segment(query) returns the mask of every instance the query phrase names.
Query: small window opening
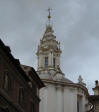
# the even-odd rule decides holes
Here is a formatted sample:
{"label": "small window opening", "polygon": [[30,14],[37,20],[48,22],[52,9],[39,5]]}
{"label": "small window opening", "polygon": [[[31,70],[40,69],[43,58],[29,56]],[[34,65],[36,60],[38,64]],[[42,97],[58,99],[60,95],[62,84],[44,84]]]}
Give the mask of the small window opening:
{"label": "small window opening", "polygon": [[48,57],[45,57],[45,67],[48,67]]}
{"label": "small window opening", "polygon": [[55,57],[54,59],[53,57],[53,65],[55,68],[56,61]]}

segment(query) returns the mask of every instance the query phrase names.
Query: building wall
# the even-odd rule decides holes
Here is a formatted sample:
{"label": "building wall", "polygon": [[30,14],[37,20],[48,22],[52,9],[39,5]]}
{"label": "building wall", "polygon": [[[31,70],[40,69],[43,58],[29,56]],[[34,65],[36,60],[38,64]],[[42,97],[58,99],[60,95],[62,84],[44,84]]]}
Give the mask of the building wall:
{"label": "building wall", "polygon": [[95,112],[99,112],[99,100],[95,105]]}
{"label": "building wall", "polygon": [[81,94],[80,92],[78,92],[77,88],[69,87],[63,87],[60,85],[56,85],[58,86],[51,84],[46,84],[45,83],[46,87],[40,90],[40,96],[41,100],[40,107],[40,112],[77,112],[77,98],[78,94],[80,94],[82,98],[81,105],[80,103],[80,108],[79,112],[86,112],[85,109],[86,102],[85,98],[86,100],[84,93],[83,94],[81,90]]}
{"label": "building wall", "polygon": [[[9,51],[8,51],[6,47],[1,41],[0,39],[0,107],[1,107],[5,109],[7,107],[9,110],[9,112],[32,112],[31,107],[33,107],[33,111],[35,112],[39,112],[39,103],[40,101],[37,91],[34,91],[35,89],[38,90],[40,89],[39,84],[33,85],[34,83],[34,82],[31,82],[31,83],[33,86],[34,87],[30,87],[29,83],[30,81],[28,77],[22,69],[20,63],[15,59],[13,57]],[[7,82],[8,86],[10,83],[9,89],[5,89],[4,86],[5,83],[4,76],[8,76],[8,84]],[[22,99],[23,103],[20,103],[19,100],[19,91],[21,87],[23,91],[23,94],[21,98],[20,99],[24,98]],[[38,80],[36,76],[35,82],[36,80],[37,81],[36,83],[40,83],[37,80]],[[31,104],[32,101],[32,106]]]}

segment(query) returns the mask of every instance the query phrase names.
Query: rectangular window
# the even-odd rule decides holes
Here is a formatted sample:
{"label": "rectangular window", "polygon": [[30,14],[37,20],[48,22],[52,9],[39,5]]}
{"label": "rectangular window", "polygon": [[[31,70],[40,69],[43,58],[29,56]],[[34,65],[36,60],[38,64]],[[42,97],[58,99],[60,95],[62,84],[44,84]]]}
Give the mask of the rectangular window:
{"label": "rectangular window", "polygon": [[82,96],[81,95],[77,95],[77,112],[82,112],[83,108],[82,110],[83,107],[82,106]]}
{"label": "rectangular window", "polygon": [[37,90],[36,85],[32,84],[32,88],[35,95],[37,94]]}
{"label": "rectangular window", "polygon": [[45,67],[48,67],[48,57],[45,57]]}
{"label": "rectangular window", "polygon": [[79,102],[77,100],[77,112],[79,112]]}
{"label": "rectangular window", "polygon": [[35,106],[33,102],[31,102],[31,111],[29,112],[35,112]]}
{"label": "rectangular window", "polygon": [[3,79],[2,86],[5,91],[6,91],[9,95],[12,90],[11,78],[10,77],[8,71],[4,71]]}
{"label": "rectangular window", "polygon": [[56,61],[54,57],[53,59],[53,65],[55,68],[55,66]]}
{"label": "rectangular window", "polygon": [[23,108],[25,104],[25,100],[24,91],[23,87],[20,87],[19,90],[19,96],[18,101],[19,99],[19,103]]}
{"label": "rectangular window", "polygon": [[4,77],[3,82],[3,86],[4,90],[8,91],[9,89],[9,78],[8,74],[4,74],[4,75],[3,79]]}

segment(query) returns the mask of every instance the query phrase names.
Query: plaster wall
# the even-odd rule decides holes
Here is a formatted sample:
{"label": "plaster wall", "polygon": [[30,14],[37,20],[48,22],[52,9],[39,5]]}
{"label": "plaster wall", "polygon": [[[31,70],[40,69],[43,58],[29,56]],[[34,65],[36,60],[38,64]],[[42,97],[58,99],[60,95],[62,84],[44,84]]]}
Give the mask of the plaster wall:
{"label": "plaster wall", "polygon": [[[51,85],[50,84],[45,87],[46,88],[41,89],[40,94],[41,101],[40,106],[40,112],[77,112],[77,89],[73,88],[59,86]],[[82,103],[80,108],[80,112],[85,112],[85,105],[86,101],[85,100],[85,96],[82,96],[82,100],[81,104]]]}

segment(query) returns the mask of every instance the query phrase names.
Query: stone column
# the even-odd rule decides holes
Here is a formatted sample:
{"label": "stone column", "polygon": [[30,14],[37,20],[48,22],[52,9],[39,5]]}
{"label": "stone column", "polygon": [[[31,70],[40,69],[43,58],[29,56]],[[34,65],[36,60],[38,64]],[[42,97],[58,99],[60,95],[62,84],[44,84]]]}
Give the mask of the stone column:
{"label": "stone column", "polygon": [[44,55],[40,54],[38,60],[39,58],[38,62],[39,61],[38,63],[39,65],[38,64],[39,68],[45,67],[44,66],[44,61],[43,56]]}
{"label": "stone column", "polygon": [[57,112],[63,112],[63,107],[64,103],[63,101],[63,97],[62,94],[63,96],[62,91],[62,87],[60,86],[58,87],[57,88]]}
{"label": "stone column", "polygon": [[56,68],[58,64],[60,67],[60,59],[59,55],[56,59]]}
{"label": "stone column", "polygon": [[53,68],[53,52],[50,54],[52,54],[51,57],[51,65]]}
{"label": "stone column", "polygon": [[48,93],[47,92],[47,87],[45,87],[41,89],[40,92],[40,96],[41,102],[40,103],[40,107],[39,111],[42,112],[47,112],[47,100],[48,102],[47,97]]}
{"label": "stone column", "polygon": [[85,105],[86,101],[85,100],[85,96],[83,94],[82,101],[82,112],[85,112]]}
{"label": "stone column", "polygon": [[51,57],[52,59],[52,53],[51,52],[50,51],[49,56],[48,60],[49,58],[48,62],[48,66],[51,66],[52,64]]}
{"label": "stone column", "polygon": [[53,52],[50,52],[49,55],[49,62],[48,66],[53,67]]}

